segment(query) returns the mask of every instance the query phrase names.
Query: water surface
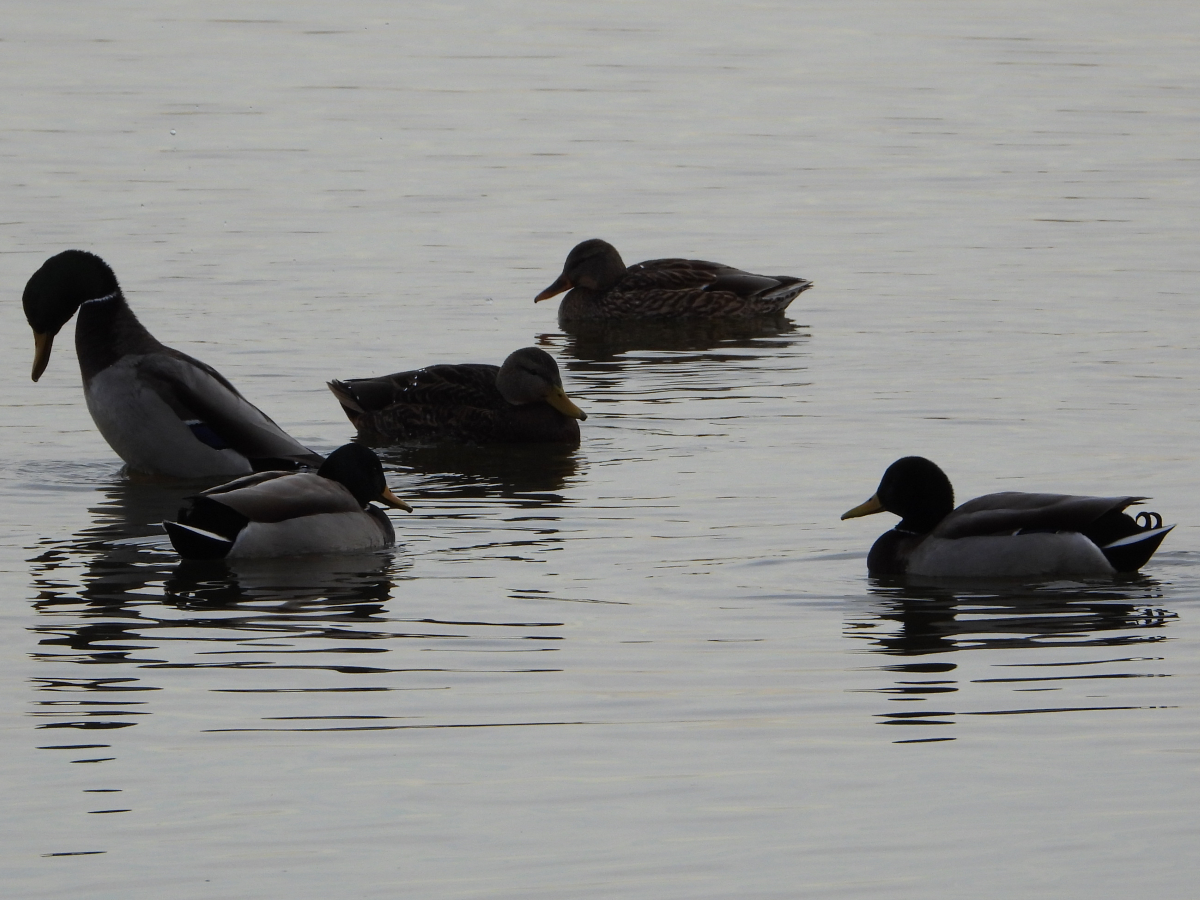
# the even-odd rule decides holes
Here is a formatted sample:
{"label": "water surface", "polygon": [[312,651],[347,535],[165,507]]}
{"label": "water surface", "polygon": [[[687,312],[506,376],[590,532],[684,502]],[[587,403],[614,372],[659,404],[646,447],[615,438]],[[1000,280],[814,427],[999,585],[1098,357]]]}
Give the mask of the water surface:
{"label": "water surface", "polygon": [[[1195,397],[1200,21],[1189,3],[864,3],[500,4],[402,9],[392,4],[8,4],[0,70],[0,276],[9,296],[0,539],[5,881],[14,897],[163,897],[1061,897],[1190,896],[1196,879],[1200,544]],[[214,365],[294,435],[324,453],[353,435],[324,382],[452,361],[496,362],[532,343],[557,357],[569,392],[589,414],[580,450],[392,448],[382,453],[393,488],[412,503],[393,552],[351,558],[182,566],[158,526],[194,487],[127,479],[85,412],[71,342],[62,340],[41,383],[28,381],[32,345],[16,301],[28,276],[66,246],[95,250],[112,264],[133,307],[158,338]],[[1140,576],[1104,584],[924,584],[869,581],[864,556],[887,519],[837,520],[870,494],[890,461],[915,452],[939,461],[963,498],[1001,489],[1147,495],[1175,530]],[[563,334],[552,303],[532,304],[578,239],[609,239],[629,262],[678,254],[815,280],[782,321],[765,328]]]}

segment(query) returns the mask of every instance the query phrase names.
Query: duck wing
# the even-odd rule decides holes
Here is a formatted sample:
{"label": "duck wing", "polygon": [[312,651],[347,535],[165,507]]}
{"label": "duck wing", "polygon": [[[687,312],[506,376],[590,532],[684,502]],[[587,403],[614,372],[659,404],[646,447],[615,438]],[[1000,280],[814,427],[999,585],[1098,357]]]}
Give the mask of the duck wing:
{"label": "duck wing", "polygon": [[197,509],[200,499],[206,499],[223,505],[237,512],[251,522],[272,523],[320,514],[361,512],[361,508],[352,494],[340,483],[313,473],[264,472],[250,475],[202,492],[197,497]]}
{"label": "duck wing", "polygon": [[671,258],[647,261],[630,267],[619,283],[605,297],[603,302],[615,312],[622,311],[659,316],[694,315],[720,316],[725,315],[768,315],[782,312],[798,294],[812,285],[810,281],[792,276],[769,276],[753,274],[733,267],[708,261]]}
{"label": "duck wing", "polygon": [[485,364],[443,364],[381,377],[330,381],[328,386],[349,413],[374,413],[398,405],[429,406],[445,408],[464,407],[480,409],[502,409],[506,404],[495,383],[499,367]]}
{"label": "duck wing", "polygon": [[154,390],[191,429],[198,439],[216,449],[232,449],[248,459],[255,468],[264,468],[282,463],[297,465],[320,465],[322,457],[300,444],[264,413],[244,398],[231,383],[210,366],[179,351],[164,347],[158,351],[144,355],[136,364],[138,378]]}
{"label": "duck wing", "polygon": [[1015,492],[1002,492],[982,496],[962,504],[945,517],[932,532],[932,536],[950,539],[975,536],[1010,534],[1023,530],[1035,531],[1078,532],[1088,534],[1099,520],[1121,513],[1126,507],[1144,501],[1145,497],[1101,497]]}

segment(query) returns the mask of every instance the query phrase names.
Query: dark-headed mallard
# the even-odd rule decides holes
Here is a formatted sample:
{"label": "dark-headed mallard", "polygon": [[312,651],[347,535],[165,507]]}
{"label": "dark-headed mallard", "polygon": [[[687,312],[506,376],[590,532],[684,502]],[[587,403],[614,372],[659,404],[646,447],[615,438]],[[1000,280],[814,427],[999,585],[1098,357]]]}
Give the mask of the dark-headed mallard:
{"label": "dark-headed mallard", "polygon": [[978,497],[955,508],[952,485],[940,467],[922,457],[905,457],[888,467],[873,497],[842,515],[843,520],[885,511],[901,516],[901,523],[874,542],[867,559],[871,575],[913,575],[943,577],[1111,577],[1117,573],[1134,573],[1149,560],[1173,525],[1164,528],[1157,513],[1140,512],[1135,519],[1123,511],[1146,497],[1100,497],[1014,492],[1003,492]]}
{"label": "dark-headed mallard", "polygon": [[322,464],[322,458],[296,441],[250,402],[213,368],[157,341],[139,321],[128,306],[113,271],[100,257],[84,251],[68,250],[49,258],[27,283],[23,297],[24,312],[36,338],[32,380],[39,380],[49,361],[54,337],[78,310],[76,345],[87,407],[103,437],[130,468],[145,473],[184,478],[228,477],[263,470]]}
{"label": "dark-headed mallard", "polygon": [[536,303],[569,290],[559,306],[559,321],[610,321],[621,320],[759,318],[781,314],[800,293],[813,286],[809,280],[792,276],[769,276],[753,274],[725,265],[705,261],[673,258],[650,260],[626,268],[616,248],[601,239],[590,239],[572,248],[559,278],[534,298]]}
{"label": "dark-headed mallard", "polygon": [[266,472],[250,475],[191,497],[191,506],[181,510],[178,521],[163,522],[174,548],[186,559],[256,558],[373,551],[392,546],[395,532],[385,512],[370,505],[374,502],[411,512],[411,508],[388,489],[379,459],[370,449],[358,444],[348,444],[331,453],[316,472]]}
{"label": "dark-headed mallard", "polygon": [[587,417],[565,394],[555,359],[539,348],[529,347],[511,353],[500,367],[482,364],[443,364],[381,377],[331,381],[328,385],[363,438],[378,441],[439,440],[480,443],[579,443],[579,421]]}

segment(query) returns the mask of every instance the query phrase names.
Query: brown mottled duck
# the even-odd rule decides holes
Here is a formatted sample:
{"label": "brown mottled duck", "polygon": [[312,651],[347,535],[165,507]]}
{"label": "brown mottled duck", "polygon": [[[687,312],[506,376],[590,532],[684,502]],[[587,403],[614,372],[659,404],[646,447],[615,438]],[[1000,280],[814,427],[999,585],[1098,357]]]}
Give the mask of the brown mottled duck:
{"label": "brown mottled duck", "polygon": [[812,282],[799,277],[758,275],[713,262],[673,258],[650,260],[626,268],[616,248],[601,239],[590,239],[572,248],[559,278],[534,298],[536,303],[569,290],[559,306],[559,321],[629,321],[634,320],[759,318],[781,314],[798,295],[812,286]]}
{"label": "brown mottled duck", "polygon": [[331,381],[328,385],[363,438],[376,442],[440,440],[473,443],[563,443],[577,445],[580,439],[578,422],[587,417],[564,392],[557,364],[547,352],[529,346],[511,353],[500,367],[483,364],[442,364],[380,377]]}

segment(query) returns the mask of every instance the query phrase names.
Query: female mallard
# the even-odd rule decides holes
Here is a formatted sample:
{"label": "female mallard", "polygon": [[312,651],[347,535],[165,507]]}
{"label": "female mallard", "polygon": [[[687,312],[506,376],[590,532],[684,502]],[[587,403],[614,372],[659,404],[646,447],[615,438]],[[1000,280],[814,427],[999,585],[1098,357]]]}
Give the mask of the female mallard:
{"label": "female mallard", "polygon": [[100,257],[84,251],[68,250],[49,258],[27,283],[23,297],[24,311],[36,337],[32,379],[37,382],[47,366],[55,336],[77,311],[76,344],[87,406],[101,434],[130,468],[146,473],[185,478],[227,477],[262,470],[321,464],[322,458],[300,444],[245,398],[213,368],[157,341],[130,311],[113,271]]}
{"label": "female mallard", "polygon": [[527,347],[511,353],[500,367],[481,364],[437,365],[382,377],[331,381],[328,385],[361,435],[371,440],[394,441],[434,439],[481,443],[507,442],[580,443],[579,421],[587,417],[564,392],[557,364],[549,354],[539,348]]}
{"label": "female mallard", "polygon": [[1157,513],[1140,512],[1136,520],[1122,510],[1147,498],[1139,497],[1098,497],[1008,492],[984,495],[954,508],[952,484],[939,467],[922,457],[905,457],[888,467],[873,498],[842,515],[842,520],[887,511],[903,517],[901,523],[874,542],[867,560],[870,575],[915,575],[949,577],[1103,577],[1135,572],[1148,561],[1173,526],[1163,527]]}
{"label": "female mallard", "polygon": [[601,321],[692,318],[706,319],[766,317],[782,313],[796,296],[813,285],[811,281],[799,277],[755,275],[729,266],[700,260],[656,259],[626,267],[615,247],[601,239],[590,239],[572,248],[559,278],[534,298],[536,303],[570,290],[559,306],[559,321]]}
{"label": "female mallard", "polygon": [[247,476],[195,495],[191,506],[180,511],[179,520],[162,523],[175,549],[186,559],[251,558],[373,551],[393,545],[394,531],[386,513],[370,505],[373,501],[411,512],[411,508],[388,489],[380,461],[371,450],[359,444],[348,444],[331,453],[316,472],[265,472]]}

